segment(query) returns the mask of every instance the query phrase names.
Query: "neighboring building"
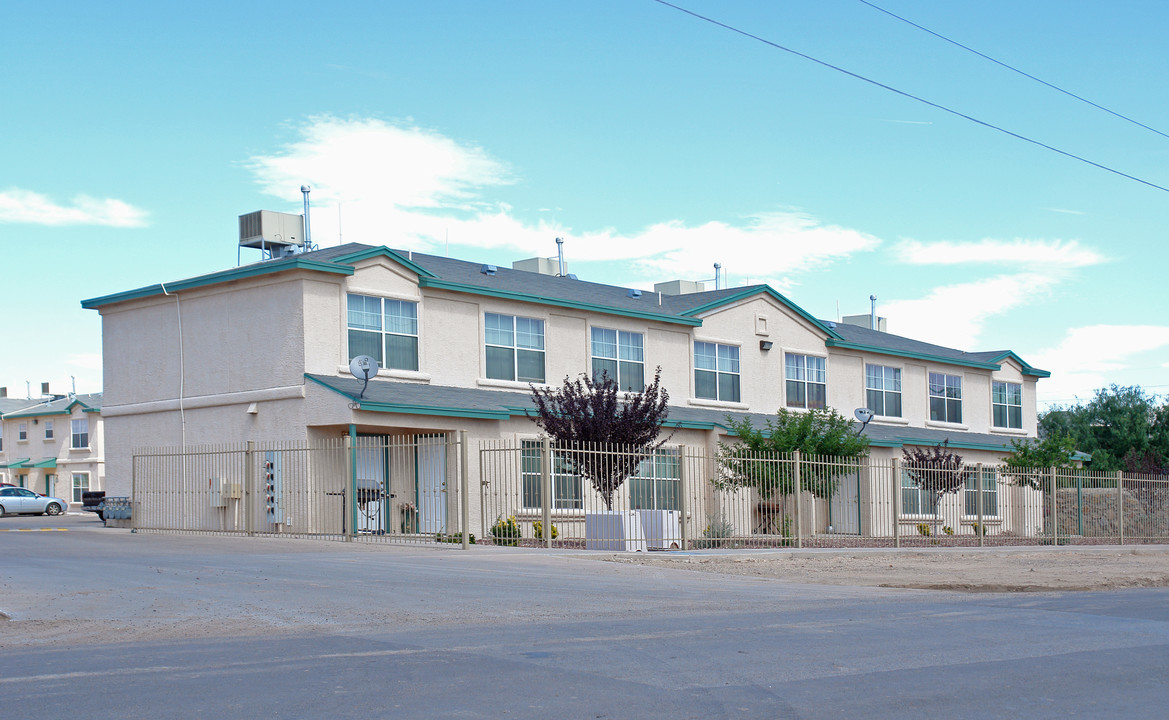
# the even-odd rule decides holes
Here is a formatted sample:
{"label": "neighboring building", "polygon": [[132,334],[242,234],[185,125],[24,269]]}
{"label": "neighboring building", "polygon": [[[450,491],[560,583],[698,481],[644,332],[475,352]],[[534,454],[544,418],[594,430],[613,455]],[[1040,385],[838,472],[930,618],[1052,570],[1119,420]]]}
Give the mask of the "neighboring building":
{"label": "neighboring building", "polygon": [[102,394],[52,395],[41,400],[0,398],[0,481],[27,488],[39,493],[56,496],[79,506],[84,490],[102,490],[104,481],[101,410]]}
{"label": "neighboring building", "polygon": [[[471,440],[535,439],[538,428],[523,415],[530,383],[558,385],[566,377],[604,370],[628,387],[639,388],[661,365],[663,386],[670,392],[674,441],[713,448],[725,434],[726,415],[754,415],[760,423],[779,408],[833,407],[846,416],[866,405],[877,413],[867,430],[878,458],[898,457],[904,445],[932,445],[946,439],[971,462],[995,462],[1006,453],[1011,439],[1036,436],[1036,380],[1048,376],[1009,351],[964,352],[857,326],[820,321],[765,284],[703,291],[701,284],[673,281],[649,293],[552,274],[556,263],[520,261],[521,270],[356,244],[348,244],[83,301],[102,315],[105,391],[102,415],[108,428],[108,491],[116,496],[130,494],[132,450],[137,447],[276,440],[306,440],[343,435],[420,436],[466,430]],[[383,367],[360,401],[355,400],[362,384],[349,374],[348,363],[356,355],[373,355]]]}

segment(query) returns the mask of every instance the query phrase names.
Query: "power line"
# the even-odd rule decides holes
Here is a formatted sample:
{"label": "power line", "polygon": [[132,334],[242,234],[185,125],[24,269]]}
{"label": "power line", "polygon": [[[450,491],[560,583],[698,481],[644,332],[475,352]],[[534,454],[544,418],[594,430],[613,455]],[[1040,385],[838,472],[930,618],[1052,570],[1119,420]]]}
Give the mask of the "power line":
{"label": "power line", "polygon": [[1026,72],[1007,63],[999,60],[894,13],[866,0],[857,0],[861,3],[947,42],[1034,81],[1112,115],[1169,139],[1169,135],[1159,130],[1090,100]]}
{"label": "power line", "polygon": [[985,127],[1114,174],[1162,191],[1169,192],[1168,188],[1107,166],[982,120],[945,106],[901,90],[787,47],[727,24],[663,0],[653,1],[698,19],[791,54],[910,99]]}

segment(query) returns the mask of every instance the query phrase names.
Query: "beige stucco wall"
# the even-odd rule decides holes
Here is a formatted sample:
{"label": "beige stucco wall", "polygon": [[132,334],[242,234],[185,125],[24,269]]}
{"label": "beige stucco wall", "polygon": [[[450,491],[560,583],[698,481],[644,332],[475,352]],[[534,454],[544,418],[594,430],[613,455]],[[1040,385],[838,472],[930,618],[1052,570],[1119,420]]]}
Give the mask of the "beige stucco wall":
{"label": "beige stucco wall", "polygon": [[[2,419],[4,441],[0,456],[0,465],[26,458],[36,461],[52,458],[56,458],[56,468],[0,468],[0,482],[18,484],[18,477],[22,475],[27,478],[26,487],[35,491],[54,495],[72,502],[72,473],[86,473],[89,477],[88,490],[103,490],[105,481],[104,446],[104,428],[100,413],[86,412],[78,405],[68,414],[51,414]],[[82,418],[88,419],[89,445],[83,448],[71,448],[71,420]],[[22,422],[27,426],[27,440],[18,440],[18,427]],[[45,438],[47,423],[52,423],[53,438]],[[51,475],[55,477],[55,483],[50,486]]]}

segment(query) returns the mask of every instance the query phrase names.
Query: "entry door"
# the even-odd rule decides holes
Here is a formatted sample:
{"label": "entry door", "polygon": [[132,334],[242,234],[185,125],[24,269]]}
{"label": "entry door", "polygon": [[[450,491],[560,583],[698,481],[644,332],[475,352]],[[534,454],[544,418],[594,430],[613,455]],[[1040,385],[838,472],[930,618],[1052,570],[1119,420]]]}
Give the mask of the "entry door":
{"label": "entry door", "polygon": [[445,486],[446,464],[446,436],[428,436],[418,435],[416,439],[417,489],[419,514],[419,532],[428,533],[439,533],[446,531],[446,490]]}
{"label": "entry door", "polygon": [[386,479],[386,466],[385,462],[386,440],[385,436],[358,436],[357,443],[356,486],[357,490],[357,519],[355,529],[359,532],[381,533],[385,531],[385,508],[386,502],[384,490]]}

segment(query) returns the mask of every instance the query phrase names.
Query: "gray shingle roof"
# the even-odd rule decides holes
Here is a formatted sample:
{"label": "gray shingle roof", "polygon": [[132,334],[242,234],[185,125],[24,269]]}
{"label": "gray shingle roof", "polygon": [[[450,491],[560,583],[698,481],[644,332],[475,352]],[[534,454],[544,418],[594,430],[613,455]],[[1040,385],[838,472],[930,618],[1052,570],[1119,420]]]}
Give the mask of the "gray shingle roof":
{"label": "gray shingle roof", "polygon": [[73,397],[67,396],[52,400],[48,402],[42,401],[33,401],[23,400],[21,408],[4,413],[4,418],[25,417],[32,417],[53,414],[62,414],[68,412],[68,408],[76,402],[81,404],[84,408],[99,411],[102,403],[102,393],[95,393],[91,394],[79,394]]}
{"label": "gray shingle roof", "polygon": [[[533,405],[527,393],[373,380],[369,384],[362,399],[362,409],[389,412],[428,412],[436,415],[503,420],[512,417],[522,417]],[[963,432],[943,429],[869,424],[864,431],[874,445],[892,447],[907,445],[934,445],[946,440],[956,447],[975,447],[991,450],[1010,451],[1010,438],[990,434]],[[667,425],[706,428],[727,428],[729,415],[734,420],[749,418],[755,426],[761,428],[774,416],[760,413],[731,413],[722,410],[671,405]],[[363,382],[355,378],[308,374],[310,379],[354,401],[362,389]]]}

